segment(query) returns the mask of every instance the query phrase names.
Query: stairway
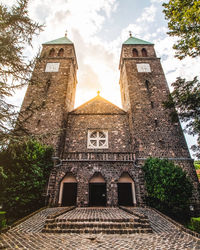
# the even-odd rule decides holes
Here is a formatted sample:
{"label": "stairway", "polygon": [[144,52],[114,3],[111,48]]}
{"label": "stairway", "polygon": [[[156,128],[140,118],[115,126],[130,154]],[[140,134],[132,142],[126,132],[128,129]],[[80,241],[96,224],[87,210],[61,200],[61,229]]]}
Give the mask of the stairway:
{"label": "stairway", "polygon": [[89,208],[77,208],[54,218],[49,217],[46,221],[42,232],[47,233],[74,233],[78,234],[82,233],[95,234],[101,233],[110,234],[122,234],[145,233],[153,233],[147,217],[145,215],[137,213],[133,215],[126,212],[121,209],[117,208],[97,208],[91,207]]}

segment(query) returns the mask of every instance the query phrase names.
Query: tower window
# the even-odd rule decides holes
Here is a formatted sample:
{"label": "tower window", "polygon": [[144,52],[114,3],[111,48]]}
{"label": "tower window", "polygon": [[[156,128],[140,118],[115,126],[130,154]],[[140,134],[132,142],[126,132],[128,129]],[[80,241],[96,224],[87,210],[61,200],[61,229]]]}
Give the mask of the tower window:
{"label": "tower window", "polygon": [[102,130],[88,130],[88,139],[87,148],[94,149],[103,149],[108,148],[108,131]]}
{"label": "tower window", "polygon": [[156,117],[154,121],[155,123],[155,127],[158,127],[158,121]]}
{"label": "tower window", "polygon": [[59,58],[60,57],[63,57],[64,55],[64,50],[65,49],[61,48],[58,53]]}
{"label": "tower window", "polygon": [[146,88],[148,92],[150,91],[149,86],[150,84],[148,80],[146,80],[145,83]]}
{"label": "tower window", "polygon": [[45,91],[47,93],[51,84],[51,81],[49,80],[46,82]]}
{"label": "tower window", "polygon": [[154,106],[154,102],[151,101],[151,107],[153,110]]}
{"label": "tower window", "polygon": [[55,55],[55,49],[52,48],[49,53],[49,56],[52,57]]}
{"label": "tower window", "polygon": [[147,57],[147,51],[144,47],[142,50],[142,57]]}
{"label": "tower window", "polygon": [[133,58],[134,57],[138,57],[138,53],[137,49],[134,48],[132,51]]}

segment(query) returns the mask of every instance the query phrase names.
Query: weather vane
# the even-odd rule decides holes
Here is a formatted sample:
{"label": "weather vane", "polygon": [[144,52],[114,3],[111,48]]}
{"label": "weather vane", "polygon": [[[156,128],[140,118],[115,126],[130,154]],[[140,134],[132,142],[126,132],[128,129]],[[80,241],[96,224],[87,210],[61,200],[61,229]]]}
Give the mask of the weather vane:
{"label": "weather vane", "polygon": [[67,37],[67,29],[65,32],[65,37]]}
{"label": "weather vane", "polygon": [[129,31],[129,36],[132,37],[132,31]]}
{"label": "weather vane", "polygon": [[100,95],[100,91],[98,89],[97,93],[98,97]]}

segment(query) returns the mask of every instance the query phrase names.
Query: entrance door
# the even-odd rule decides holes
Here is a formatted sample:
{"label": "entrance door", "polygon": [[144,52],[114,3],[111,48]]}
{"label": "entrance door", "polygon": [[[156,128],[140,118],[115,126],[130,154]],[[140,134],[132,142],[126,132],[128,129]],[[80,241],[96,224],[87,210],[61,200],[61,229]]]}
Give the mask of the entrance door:
{"label": "entrance door", "polygon": [[132,206],[133,204],[132,188],[132,184],[130,183],[118,183],[118,203],[119,205],[128,206]]}
{"label": "entrance door", "polygon": [[106,206],[106,183],[89,183],[89,205],[92,206]]}
{"label": "entrance door", "polygon": [[63,183],[63,189],[62,202],[62,206],[72,206],[76,205],[77,191],[77,183]]}

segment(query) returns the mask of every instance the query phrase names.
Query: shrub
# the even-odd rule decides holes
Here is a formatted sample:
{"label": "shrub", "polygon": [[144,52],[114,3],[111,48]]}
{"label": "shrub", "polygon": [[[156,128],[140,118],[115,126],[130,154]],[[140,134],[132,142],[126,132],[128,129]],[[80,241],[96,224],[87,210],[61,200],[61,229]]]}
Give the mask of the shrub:
{"label": "shrub", "polygon": [[181,168],[177,166],[171,161],[167,160],[163,160],[156,158],[150,158],[146,160],[146,161],[143,167],[145,182],[147,191],[147,195],[146,200],[149,205],[179,220],[180,220],[184,217],[189,214],[189,200],[192,195],[192,191],[193,187],[189,179],[186,174]]}
{"label": "shrub", "polygon": [[200,217],[197,218],[193,217],[192,217],[190,221],[190,229],[191,229],[199,233],[200,233]]}
{"label": "shrub", "polygon": [[44,198],[43,194],[45,190],[45,187],[48,181],[50,170],[53,165],[51,158],[53,150],[49,147],[41,144],[34,140],[29,140],[22,143],[18,144],[13,143],[9,145],[9,148],[0,152],[1,171],[0,172],[0,190],[2,190],[0,198],[0,204],[2,204],[4,209],[7,213],[8,217],[17,219],[39,208],[44,205]]}
{"label": "shrub", "polygon": [[0,229],[4,228],[6,225],[6,220],[5,216],[6,212],[4,211],[0,211]]}

